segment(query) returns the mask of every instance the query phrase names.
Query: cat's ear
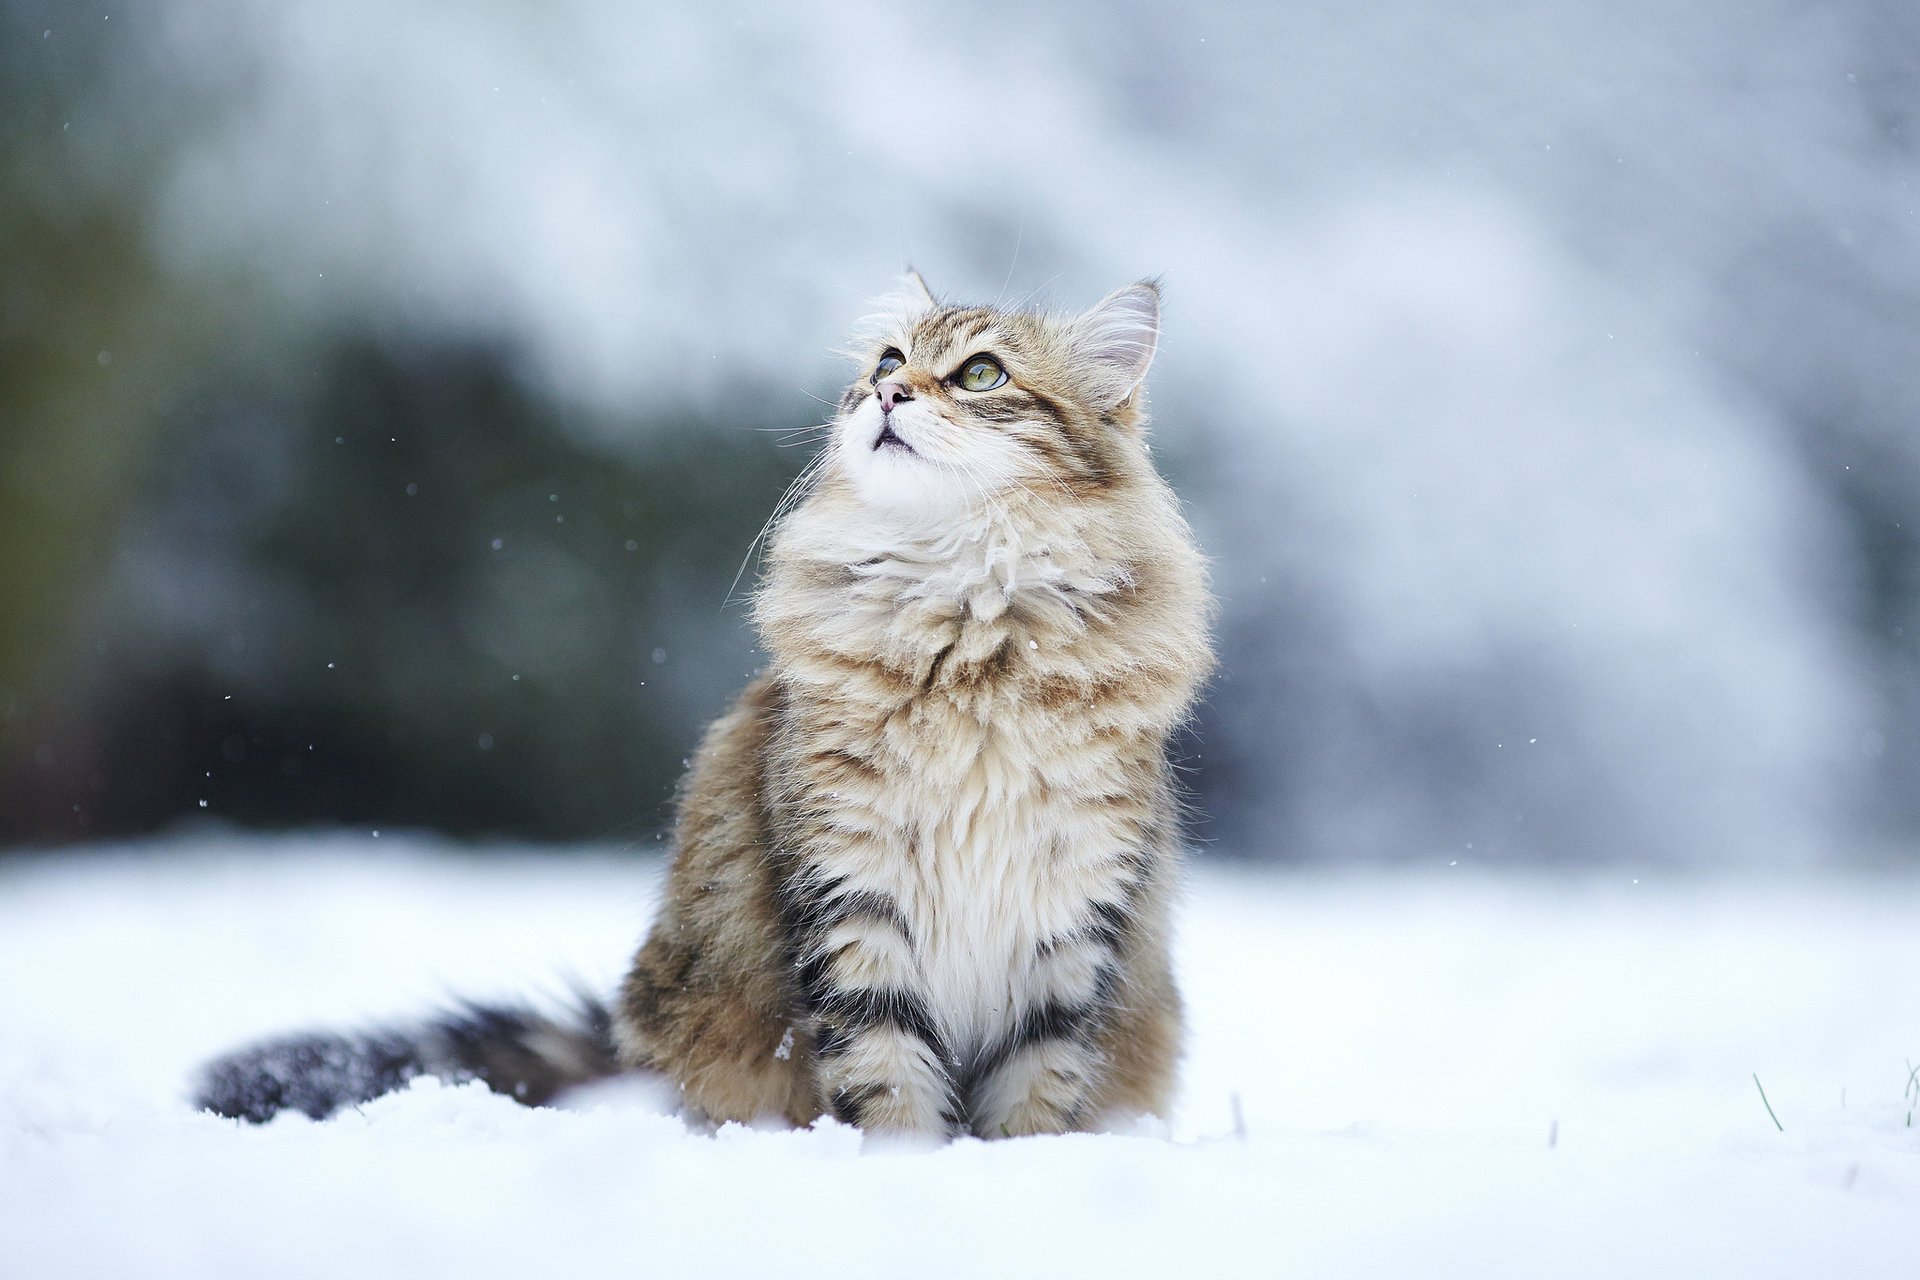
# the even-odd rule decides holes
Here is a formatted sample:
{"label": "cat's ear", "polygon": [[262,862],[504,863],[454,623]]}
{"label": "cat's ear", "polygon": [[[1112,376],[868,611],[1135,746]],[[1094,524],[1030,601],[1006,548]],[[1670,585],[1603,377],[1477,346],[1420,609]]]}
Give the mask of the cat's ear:
{"label": "cat's ear", "polygon": [[918,271],[909,268],[897,280],[893,289],[875,300],[871,311],[856,322],[853,333],[853,345],[848,354],[864,362],[871,354],[863,349],[869,345],[900,343],[917,321],[939,305]]}
{"label": "cat's ear", "polygon": [[937,306],[937,301],[921,274],[909,265],[901,279],[899,292],[922,309],[931,309]]}
{"label": "cat's ear", "polygon": [[1133,395],[1145,377],[1157,349],[1160,311],[1160,290],[1156,281],[1146,280],[1118,289],[1069,324],[1073,352],[1091,375],[1102,409],[1113,409]]}

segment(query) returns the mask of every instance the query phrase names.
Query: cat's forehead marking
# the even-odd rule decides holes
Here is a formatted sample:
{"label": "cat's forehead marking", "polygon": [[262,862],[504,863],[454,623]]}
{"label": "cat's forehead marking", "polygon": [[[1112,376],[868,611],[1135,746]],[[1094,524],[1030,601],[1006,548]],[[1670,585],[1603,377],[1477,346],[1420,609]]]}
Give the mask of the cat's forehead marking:
{"label": "cat's forehead marking", "polygon": [[912,335],[912,355],[923,360],[936,360],[945,355],[963,354],[955,349],[977,343],[985,334],[1001,338],[998,314],[983,308],[948,308],[928,314],[916,325]]}

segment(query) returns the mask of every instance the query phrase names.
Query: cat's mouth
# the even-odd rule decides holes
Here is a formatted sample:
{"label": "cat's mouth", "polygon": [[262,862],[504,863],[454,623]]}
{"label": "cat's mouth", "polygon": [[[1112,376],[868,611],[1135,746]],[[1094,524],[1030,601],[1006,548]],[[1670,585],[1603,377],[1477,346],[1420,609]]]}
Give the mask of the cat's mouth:
{"label": "cat's mouth", "polygon": [[882,430],[874,442],[872,449],[878,451],[885,447],[894,447],[912,454],[916,451],[896,434],[889,423],[883,422]]}

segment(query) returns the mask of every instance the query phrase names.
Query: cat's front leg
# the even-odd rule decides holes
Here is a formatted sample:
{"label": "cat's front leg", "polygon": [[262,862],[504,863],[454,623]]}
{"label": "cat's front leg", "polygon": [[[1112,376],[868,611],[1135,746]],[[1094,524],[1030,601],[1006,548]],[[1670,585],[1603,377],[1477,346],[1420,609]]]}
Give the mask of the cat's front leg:
{"label": "cat's front leg", "polygon": [[955,1136],[961,1129],[949,1058],[923,990],[908,922],[890,897],[880,893],[843,890],[820,895],[813,905],[801,954],[800,976],[814,1032],[817,1078],[824,1099],[835,1117],[869,1131],[939,1138]]}
{"label": "cat's front leg", "polygon": [[976,1068],[969,1102],[974,1131],[985,1138],[1079,1131],[1094,1122],[1094,1101],[1102,1094],[1111,1064],[1101,1042],[1115,1015],[1120,976],[1117,943],[1122,924],[1120,910],[1096,905],[1083,927],[1042,943],[1034,956],[1026,1003],[1012,1025]]}

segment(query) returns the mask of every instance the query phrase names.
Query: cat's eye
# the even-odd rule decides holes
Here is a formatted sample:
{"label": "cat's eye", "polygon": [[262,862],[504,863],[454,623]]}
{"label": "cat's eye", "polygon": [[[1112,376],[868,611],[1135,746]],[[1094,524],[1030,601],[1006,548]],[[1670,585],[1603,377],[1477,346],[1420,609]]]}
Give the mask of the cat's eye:
{"label": "cat's eye", "polygon": [[904,357],[898,350],[889,348],[881,357],[869,382],[876,384],[882,379],[889,376],[904,365]]}
{"label": "cat's eye", "polygon": [[955,377],[955,382],[963,389],[974,392],[982,392],[999,387],[1009,379],[1003,367],[991,356],[977,355],[967,360]]}

